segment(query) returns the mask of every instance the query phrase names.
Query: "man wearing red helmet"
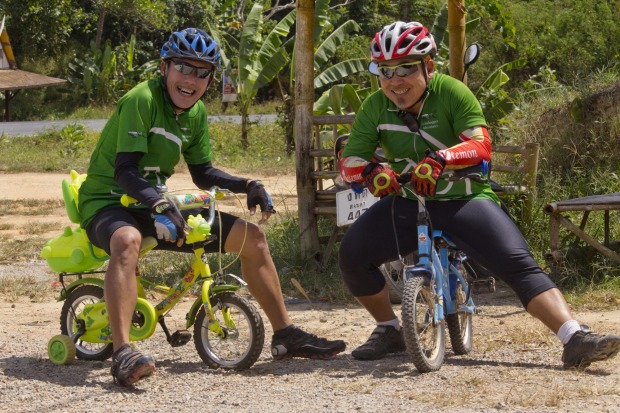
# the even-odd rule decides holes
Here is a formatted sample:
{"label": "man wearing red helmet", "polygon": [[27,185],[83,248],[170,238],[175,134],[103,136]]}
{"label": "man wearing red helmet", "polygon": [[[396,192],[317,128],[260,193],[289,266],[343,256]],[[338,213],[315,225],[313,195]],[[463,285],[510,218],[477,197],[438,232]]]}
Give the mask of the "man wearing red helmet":
{"label": "man wearing red helmet", "polygon": [[[207,189],[216,186],[247,195],[247,204],[251,216],[261,207],[261,217],[257,225],[221,211],[212,228],[212,234],[219,234],[219,241],[206,245],[206,252],[218,252],[221,243],[225,252],[239,252],[243,275],[250,291],[264,310],[274,330],[271,346],[274,359],[297,357],[324,359],[343,351],[346,346],[343,340],[330,341],[306,332],[292,324],[285,307],[278,277],[261,224],[275,212],[268,194],[261,182],[231,175],[212,166],[213,155],[204,103],[200,100],[209,86],[220,63],[220,50],[215,40],[202,29],[188,28],[172,34],[161,50],[160,77],[137,85],[119,100],[116,110],[104,128],[90,161],[86,179],[79,189],[79,207],[81,222],[91,242],[106,251],[110,258],[104,282],[105,299],[112,331],[113,347],[112,373],[114,381],[126,387],[154,373],[155,365],[153,358],[133,349],[129,343],[129,332],[137,297],[135,273],[141,241],[149,235],[161,240],[156,248],[192,253],[192,248],[185,243],[184,218],[198,211],[185,211],[183,216],[174,206],[160,197],[155,187],[166,182],[183,156],[193,181],[200,188]],[[137,207],[127,208],[120,205],[120,196],[126,193],[141,202]]]}
{"label": "man wearing red helmet", "polygon": [[[592,362],[608,359],[620,351],[620,336],[596,334],[581,327],[573,318],[561,292],[535,261],[520,231],[503,210],[489,184],[466,179],[456,182],[439,179],[443,172],[480,164],[491,159],[491,142],[482,110],[474,95],[463,83],[446,75],[435,73],[433,59],[438,49],[431,33],[420,23],[399,21],[384,27],[372,40],[369,72],[378,76],[381,89],[367,98],[358,112],[340,162],[340,175],[346,182],[365,183],[374,195],[382,198],[360,217],[345,234],[340,247],[339,266],[349,290],[374,318],[377,325],[367,341],[352,352],[353,357],[364,360],[376,360],[405,349],[399,321],[389,302],[387,286],[379,268],[382,263],[397,260],[417,249],[416,232],[418,205],[410,191],[424,196],[434,229],[444,230],[467,255],[498,276],[515,291],[526,310],[555,333],[564,345],[562,360],[565,368],[585,368]],[[396,181],[396,174],[412,172],[407,191],[402,191]],[[388,163],[384,165],[371,161],[377,145],[382,147]]]}

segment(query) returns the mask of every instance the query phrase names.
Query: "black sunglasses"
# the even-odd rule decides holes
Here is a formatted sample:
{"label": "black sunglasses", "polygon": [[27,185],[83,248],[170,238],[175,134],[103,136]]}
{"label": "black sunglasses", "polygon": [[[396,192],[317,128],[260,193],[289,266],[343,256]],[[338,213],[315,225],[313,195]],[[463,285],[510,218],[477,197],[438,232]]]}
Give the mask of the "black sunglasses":
{"label": "black sunglasses", "polygon": [[206,68],[196,67],[189,64],[189,63],[177,61],[172,61],[174,68],[179,72],[185,75],[189,75],[195,73],[195,76],[201,79],[205,79],[213,74],[214,71],[213,68]]}

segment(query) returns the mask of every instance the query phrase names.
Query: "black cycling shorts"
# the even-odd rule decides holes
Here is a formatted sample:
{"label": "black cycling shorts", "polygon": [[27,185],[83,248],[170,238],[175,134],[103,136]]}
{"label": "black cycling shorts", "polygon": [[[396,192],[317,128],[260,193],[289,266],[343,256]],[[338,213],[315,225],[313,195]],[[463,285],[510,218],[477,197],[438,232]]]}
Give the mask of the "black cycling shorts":
{"label": "black cycling shorts", "polygon": [[[139,230],[143,237],[151,236],[157,239],[154,223],[150,210],[143,208],[128,208],[115,206],[102,209],[86,227],[86,232],[91,243],[104,250],[110,256],[110,242],[113,232],[124,226],[132,226]],[[224,252],[225,242],[234,223],[240,217],[221,212],[217,212],[211,228],[211,234],[216,235],[218,239],[205,245],[205,251],[210,253],[220,251]],[[180,247],[174,242],[159,240],[156,249],[193,253],[193,246],[185,243]],[[190,215],[200,214],[206,219],[209,211],[202,209],[181,211],[185,220]]]}
{"label": "black cycling shorts", "polygon": [[[434,228],[446,232],[453,242],[471,258],[502,280],[514,290],[525,307],[533,297],[556,286],[535,261],[522,234],[507,214],[492,200],[478,200],[464,201],[454,200],[450,201],[430,201],[426,203]],[[398,259],[399,252],[403,257],[417,249],[417,223],[418,201],[389,195],[372,206],[348,229],[341,243],[339,255],[340,270],[349,289],[354,296],[365,296],[377,294],[384,288],[385,281],[378,267],[383,263]]]}

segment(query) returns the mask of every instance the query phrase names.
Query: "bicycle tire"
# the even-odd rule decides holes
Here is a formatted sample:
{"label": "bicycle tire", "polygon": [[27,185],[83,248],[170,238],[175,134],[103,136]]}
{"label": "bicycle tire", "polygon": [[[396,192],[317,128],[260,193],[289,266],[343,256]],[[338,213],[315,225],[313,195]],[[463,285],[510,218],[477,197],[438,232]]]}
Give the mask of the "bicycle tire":
{"label": "bicycle tire", "polygon": [[[457,355],[462,355],[467,354],[472,350],[473,344],[473,315],[469,312],[462,311],[454,314],[446,314],[446,322],[448,329],[453,352]],[[454,298],[455,306],[464,305],[467,298],[467,295],[461,283],[457,281],[456,293]],[[463,278],[467,280],[467,274],[462,274]]]}
{"label": "bicycle tire", "polygon": [[404,285],[403,280],[403,270],[405,265],[412,265],[416,263],[417,259],[417,251],[404,257],[404,264],[398,260],[384,263],[379,268],[379,269],[384,277],[388,288],[389,299],[392,304],[401,304]]}
{"label": "bicycle tire", "polygon": [[425,373],[440,370],[445,356],[445,331],[444,320],[439,320],[435,325],[433,321],[435,313],[436,295],[431,286],[429,279],[423,275],[417,275],[406,281],[404,285],[402,307],[401,307],[404,338],[408,354],[418,371]]}
{"label": "bicycle tire", "polygon": [[[203,305],[197,314],[194,329],[194,341],[198,354],[208,367],[214,369],[218,368],[240,370],[248,369],[256,362],[262,351],[265,337],[264,327],[261,316],[255,307],[247,300],[237,295],[230,293],[223,293],[212,298],[212,304],[216,319],[225,331],[225,337],[220,337],[214,332],[209,329],[209,322]],[[227,329],[221,312],[229,309],[237,329]]]}
{"label": "bicycle tire", "polygon": [[399,271],[399,269],[394,267],[390,261],[381,265],[379,268],[386,282],[388,289],[389,300],[393,304],[402,304],[402,293],[403,287],[402,274],[402,270]]}
{"label": "bicycle tire", "polygon": [[112,343],[91,343],[80,340],[75,341],[75,337],[78,330],[75,316],[79,315],[86,304],[93,304],[103,299],[104,292],[102,287],[94,285],[83,285],[71,291],[67,297],[61,311],[60,321],[62,334],[69,336],[75,342],[76,352],[76,357],[82,360],[99,361],[103,361],[111,357],[113,352],[113,348]]}

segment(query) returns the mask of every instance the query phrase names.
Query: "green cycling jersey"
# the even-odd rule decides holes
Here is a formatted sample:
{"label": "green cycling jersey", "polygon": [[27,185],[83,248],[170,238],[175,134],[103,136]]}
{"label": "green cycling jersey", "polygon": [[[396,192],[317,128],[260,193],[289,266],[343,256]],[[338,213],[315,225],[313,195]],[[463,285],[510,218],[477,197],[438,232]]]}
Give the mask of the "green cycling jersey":
{"label": "green cycling jersey", "polygon": [[79,189],[79,207],[82,227],[86,227],[92,218],[102,209],[109,206],[120,205],[120,198],[124,193],[115,180],[115,164],[116,154],[120,152],[140,152],[144,154],[139,163],[139,171],[145,179],[153,185],[162,184],[174,173],[174,169],[182,155],[188,164],[201,164],[211,161],[213,156],[210,144],[205,105],[200,100],[188,110],[176,115],[159,78],[140,83],[120,99],[114,113],[106,124],[91,158],[86,179]]}
{"label": "green cycling jersey", "polygon": [[[382,148],[390,166],[397,174],[412,171],[417,162],[423,158],[427,149],[434,151],[449,148],[462,142],[459,136],[461,132],[476,126],[486,126],[486,121],[479,103],[467,86],[452,77],[441,74],[435,74],[429,83],[428,92],[418,117],[419,133],[412,132],[398,116],[398,108],[385,95],[380,89],[365,100],[357,114],[347,143],[341,157],[358,156],[370,162],[378,146]],[[498,199],[488,183],[481,183],[467,179],[457,182],[439,181],[434,200],[461,199],[492,199],[498,203]]]}

